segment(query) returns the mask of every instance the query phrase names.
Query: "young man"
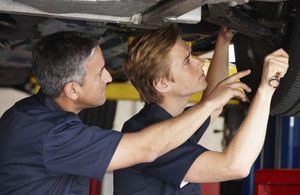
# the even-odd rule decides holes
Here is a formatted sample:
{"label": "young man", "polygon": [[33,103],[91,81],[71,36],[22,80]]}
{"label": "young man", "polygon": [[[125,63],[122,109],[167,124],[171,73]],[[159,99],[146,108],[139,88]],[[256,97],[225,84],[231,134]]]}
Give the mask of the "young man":
{"label": "young man", "polygon": [[[259,154],[264,141],[269,113],[271,99],[275,89],[268,83],[270,78],[278,73],[280,79],[286,73],[288,66],[288,55],[281,49],[265,57],[264,68],[261,82],[255,97],[250,106],[248,114],[240,127],[238,132],[224,152],[216,152],[210,151],[197,144],[203,133],[211,121],[219,115],[222,108],[216,110],[208,115],[199,116],[198,120],[206,121],[196,133],[186,142],[150,163],[146,163],[114,171],[114,195],[146,195],[201,194],[198,183],[205,182],[214,182],[242,178],[248,175],[251,166]],[[146,103],[143,109],[124,124],[122,132],[138,132],[149,125],[175,117],[184,112],[188,99],[193,93],[205,90],[203,101],[207,101],[211,97],[223,98],[221,94],[215,93],[217,88],[224,87],[230,92],[233,85],[229,86],[223,80],[228,74],[228,47],[233,34],[225,28],[222,28],[219,34],[213,59],[206,79],[202,69],[203,63],[191,55],[191,50],[181,38],[179,29],[172,25],[155,31],[151,31],[140,37],[136,38],[130,46],[128,59],[124,66],[127,76],[139,92],[142,99]],[[251,90],[246,85],[243,89]]]}
{"label": "young man", "polygon": [[[236,84],[235,80],[246,75],[246,73],[240,73],[227,80],[234,89],[228,93],[225,86],[217,89],[213,92],[223,94],[221,99],[212,94],[207,101],[197,104],[178,117],[148,127],[139,132],[127,134],[106,130],[93,126],[87,126],[82,123],[77,115],[84,108],[97,106],[105,103],[105,91],[107,83],[112,81],[111,76],[106,69],[104,59],[97,39],[86,34],[73,32],[59,32],[45,37],[35,46],[32,61],[41,89],[37,94],[18,102],[3,115],[0,120],[0,194],[28,194],[32,195],[51,194],[88,194],[89,178],[95,178],[101,180],[105,172],[134,165],[139,163],[150,162],[163,154],[185,142],[201,125],[213,111],[221,108],[233,96],[246,97],[240,92],[239,87],[246,88],[243,83]],[[202,120],[200,116],[204,116]]]}

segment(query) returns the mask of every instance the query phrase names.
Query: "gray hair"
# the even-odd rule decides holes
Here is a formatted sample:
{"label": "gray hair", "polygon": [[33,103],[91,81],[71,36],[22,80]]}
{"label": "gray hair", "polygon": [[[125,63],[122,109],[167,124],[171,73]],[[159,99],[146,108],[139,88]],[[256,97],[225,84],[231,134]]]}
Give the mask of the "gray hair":
{"label": "gray hair", "polygon": [[64,85],[69,82],[74,81],[81,85],[84,85],[85,72],[86,74],[84,61],[94,55],[95,49],[99,44],[98,39],[94,36],[84,33],[67,31],[63,31],[46,36],[41,39],[36,45],[33,50],[32,57],[32,61],[33,67],[37,77],[39,85],[40,85],[43,92],[50,97],[55,98],[59,96],[63,90]]}

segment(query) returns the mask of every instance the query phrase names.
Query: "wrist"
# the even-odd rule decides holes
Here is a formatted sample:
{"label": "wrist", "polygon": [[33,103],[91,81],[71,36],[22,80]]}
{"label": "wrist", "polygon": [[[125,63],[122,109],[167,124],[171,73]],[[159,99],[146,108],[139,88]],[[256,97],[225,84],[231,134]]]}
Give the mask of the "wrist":
{"label": "wrist", "polygon": [[231,41],[232,40],[228,40],[224,38],[224,37],[220,35],[220,36],[217,37],[217,41],[216,44],[218,44],[226,46],[230,45]]}
{"label": "wrist", "polygon": [[261,84],[258,88],[256,93],[260,95],[261,96],[268,97],[272,97],[275,91],[275,88],[272,87],[267,84],[263,84],[263,85]]}
{"label": "wrist", "polygon": [[216,108],[215,109],[216,105],[213,101],[208,98],[203,98],[200,102],[199,106],[200,106],[207,109],[208,110],[214,111]]}

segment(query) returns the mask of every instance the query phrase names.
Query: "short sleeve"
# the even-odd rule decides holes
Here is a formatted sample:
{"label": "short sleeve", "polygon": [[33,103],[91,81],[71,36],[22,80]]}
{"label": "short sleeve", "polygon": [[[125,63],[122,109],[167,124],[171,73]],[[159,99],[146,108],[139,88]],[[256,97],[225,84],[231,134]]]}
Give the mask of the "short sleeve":
{"label": "short sleeve", "polygon": [[200,155],[207,150],[207,149],[199,145],[186,142],[179,147],[174,149],[162,156],[157,159],[151,163],[146,163],[136,166],[136,168],[143,172],[143,173],[157,178],[175,187],[176,188],[180,188],[180,185],[184,177],[191,166],[196,159]]}
{"label": "short sleeve", "polygon": [[51,172],[59,174],[66,174],[90,177],[101,180],[106,171],[109,164],[119,142],[122,136],[123,135],[119,132],[111,130],[106,130],[93,126],[88,127],[78,121],[78,124],[74,124],[49,132],[45,139],[44,144],[43,156],[45,167]]}
{"label": "short sleeve", "polygon": [[192,136],[189,140],[190,141],[194,143],[198,143],[202,137],[208,127],[209,126],[211,117],[208,117],[207,119],[200,127]]}

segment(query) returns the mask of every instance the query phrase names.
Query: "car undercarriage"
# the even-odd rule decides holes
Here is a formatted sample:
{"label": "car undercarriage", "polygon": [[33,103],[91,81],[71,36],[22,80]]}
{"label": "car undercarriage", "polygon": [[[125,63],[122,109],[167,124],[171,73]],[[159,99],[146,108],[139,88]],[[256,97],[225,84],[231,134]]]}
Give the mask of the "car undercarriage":
{"label": "car undercarriage", "polygon": [[[13,87],[30,92],[30,79],[34,73],[31,68],[31,52],[32,46],[41,36],[59,31],[70,30],[82,31],[97,34],[101,39],[101,47],[107,63],[115,81],[127,81],[121,68],[127,53],[128,39],[148,29],[152,29],[173,23],[178,23],[183,33],[183,37],[192,42],[192,48],[194,52],[205,52],[213,49],[219,25],[223,25],[238,32],[233,41],[235,48],[237,70],[251,69],[253,74],[243,80],[255,90],[258,86],[263,58],[267,54],[280,47],[284,48],[290,55],[290,68],[285,79],[282,79],[280,86],[273,99],[271,113],[275,115],[296,115],[300,114],[299,65],[299,39],[300,29],[299,2],[292,0],[192,0],[157,0],[153,1],[147,0],[136,1],[130,0],[55,0],[51,1],[31,0],[2,0],[0,7],[0,86],[7,87]],[[250,94],[250,100],[254,94]]]}

